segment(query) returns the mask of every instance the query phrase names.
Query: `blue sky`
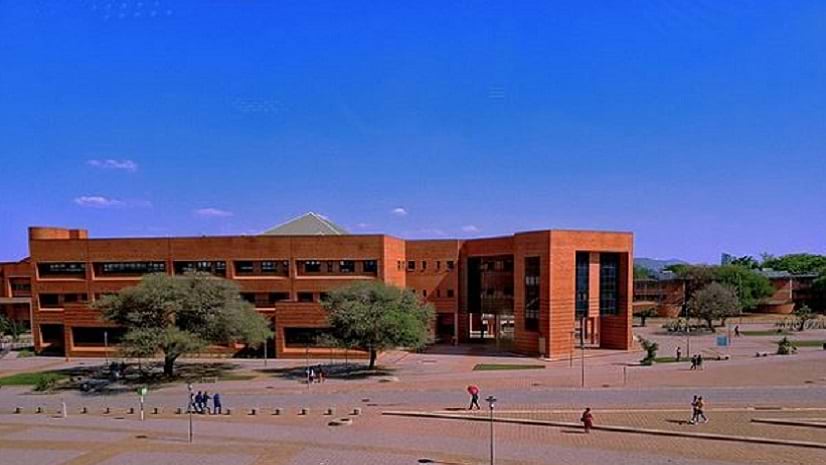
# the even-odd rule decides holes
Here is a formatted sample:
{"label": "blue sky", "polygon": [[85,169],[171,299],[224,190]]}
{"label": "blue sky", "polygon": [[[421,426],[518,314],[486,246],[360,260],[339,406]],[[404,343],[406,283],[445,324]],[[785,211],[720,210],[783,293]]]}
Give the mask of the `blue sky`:
{"label": "blue sky", "polygon": [[0,261],[25,257],[27,225],[87,227],[93,237],[222,234],[252,234],[308,210],[321,212],[354,232],[383,232],[407,238],[483,236],[546,228],[590,228],[635,231],[637,255],[714,262],[722,251],[744,254],[826,251],[826,7],[823,1],[762,2],[697,0],[504,2],[460,1],[417,2],[0,0]]}

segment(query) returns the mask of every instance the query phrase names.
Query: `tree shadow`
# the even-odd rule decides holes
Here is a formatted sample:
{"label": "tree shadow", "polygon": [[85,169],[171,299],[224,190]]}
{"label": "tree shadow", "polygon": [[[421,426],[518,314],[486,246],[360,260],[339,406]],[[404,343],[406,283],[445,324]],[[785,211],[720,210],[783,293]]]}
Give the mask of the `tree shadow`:
{"label": "tree shadow", "polygon": [[65,376],[66,380],[56,387],[54,391],[78,391],[84,395],[93,396],[114,395],[133,391],[140,386],[146,386],[152,389],[157,389],[184,382],[193,383],[211,383],[222,381],[252,379],[254,375],[244,375],[231,373],[240,366],[230,363],[176,363],[175,376],[169,377],[163,374],[163,364],[158,361],[138,364],[120,364],[114,363],[107,365],[81,366],[55,370],[54,373]]}
{"label": "tree shadow", "polygon": [[[325,379],[358,380],[391,376],[395,373],[395,369],[390,368],[378,367],[370,370],[366,365],[338,363],[340,364],[324,365],[320,367]],[[306,382],[307,378],[306,367],[289,367],[287,368],[255,369],[256,372],[265,374],[285,379]],[[320,365],[316,364],[311,366],[317,374]]]}

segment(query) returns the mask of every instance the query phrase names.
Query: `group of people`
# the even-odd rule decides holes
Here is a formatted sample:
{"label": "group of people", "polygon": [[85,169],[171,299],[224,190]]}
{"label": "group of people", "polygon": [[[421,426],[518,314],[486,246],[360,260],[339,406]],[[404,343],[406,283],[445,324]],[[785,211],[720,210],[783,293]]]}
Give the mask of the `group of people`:
{"label": "group of people", "polygon": [[[210,396],[207,391],[199,391],[196,393],[191,395],[189,409],[189,411],[201,414],[222,414],[222,406],[220,394],[216,392],[214,395]],[[212,407],[210,410],[209,403],[212,399]]]}
{"label": "group of people", "polygon": [[705,405],[704,401],[702,396],[695,395],[691,403],[692,409],[692,414],[691,418],[688,423],[692,425],[699,423],[701,418],[703,423],[707,423],[708,419],[704,413]]}
{"label": "group of people", "polygon": [[309,384],[319,383],[323,383],[326,379],[326,375],[321,365],[317,365],[313,367],[308,367],[306,371],[307,376],[307,380]]}
{"label": "group of people", "polygon": [[703,368],[703,358],[702,354],[696,354],[691,357],[691,365],[690,370],[702,370]]}

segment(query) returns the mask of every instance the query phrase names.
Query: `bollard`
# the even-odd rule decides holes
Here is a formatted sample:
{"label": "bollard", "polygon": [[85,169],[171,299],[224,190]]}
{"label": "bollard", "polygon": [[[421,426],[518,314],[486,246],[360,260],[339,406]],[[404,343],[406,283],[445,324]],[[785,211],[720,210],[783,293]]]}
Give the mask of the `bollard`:
{"label": "bollard", "polygon": [[81,414],[87,414],[88,412],[88,408],[84,406],[84,407],[81,408]]}
{"label": "bollard", "polygon": [[332,416],[330,415],[335,415],[335,408],[331,408],[333,407],[329,408],[325,411],[325,415]]}
{"label": "bollard", "polygon": [[110,407],[106,407],[104,411],[104,414],[109,414],[111,413],[111,409]]}
{"label": "bollard", "polygon": [[360,408],[354,408],[352,414],[353,415],[357,416],[361,414],[362,413],[362,409]]}
{"label": "bollard", "polygon": [[257,414],[257,410],[258,409],[254,408],[250,410],[249,415],[254,416]]}
{"label": "bollard", "polygon": [[231,409],[227,408],[225,411],[225,415],[231,415]]}
{"label": "bollard", "polygon": [[160,413],[160,411],[158,407],[154,407],[152,413],[156,415]]}
{"label": "bollard", "polygon": [[301,408],[298,415],[305,416],[309,415],[310,410],[307,408]]}
{"label": "bollard", "polygon": [[128,410],[127,414],[131,414],[130,415],[135,413],[135,411],[134,407],[130,407]]}
{"label": "bollard", "polygon": [[35,408],[37,409],[36,410],[35,413],[37,414],[41,414],[43,412],[43,408],[39,406]]}
{"label": "bollard", "polygon": [[178,415],[179,415],[183,413],[183,409],[179,407],[177,409],[176,407],[175,414]]}
{"label": "bollard", "polygon": [[18,406],[18,407],[15,408],[14,412],[15,414],[19,414],[22,413],[22,408]]}
{"label": "bollard", "polygon": [[272,415],[278,416],[282,415],[283,411],[282,408],[275,408],[273,411]]}

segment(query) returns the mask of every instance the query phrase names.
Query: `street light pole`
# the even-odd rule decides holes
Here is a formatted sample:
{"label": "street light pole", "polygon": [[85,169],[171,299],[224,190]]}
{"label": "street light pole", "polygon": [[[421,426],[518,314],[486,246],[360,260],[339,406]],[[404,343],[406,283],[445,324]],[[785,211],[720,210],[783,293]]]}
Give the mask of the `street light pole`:
{"label": "street light pole", "polygon": [[580,318],[580,342],[581,364],[581,387],[585,388],[585,361],[584,352],[585,348],[584,339],[584,318]]}
{"label": "street light pole", "polygon": [[493,395],[490,396],[485,399],[489,403],[490,421],[490,465],[495,465],[494,442],[494,407],[497,400]]}
{"label": "street light pole", "polygon": [[104,343],[105,349],[104,353],[105,355],[105,363],[108,367],[109,362],[108,357],[108,331],[104,330]]}
{"label": "street light pole", "polygon": [[193,442],[193,426],[192,409],[193,411],[192,392],[193,388],[191,382],[187,386],[189,394],[188,405],[187,409],[189,418],[189,434],[188,436],[190,444]]}

